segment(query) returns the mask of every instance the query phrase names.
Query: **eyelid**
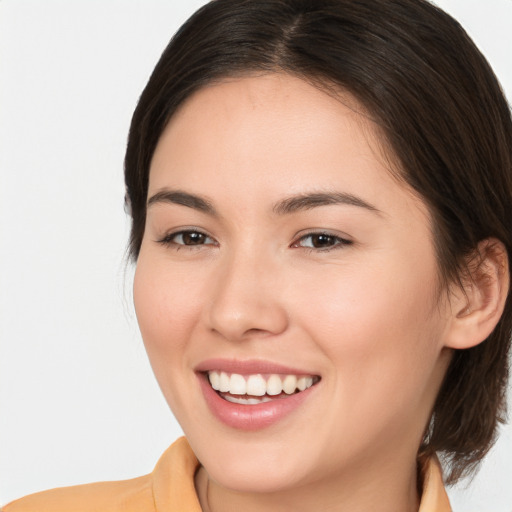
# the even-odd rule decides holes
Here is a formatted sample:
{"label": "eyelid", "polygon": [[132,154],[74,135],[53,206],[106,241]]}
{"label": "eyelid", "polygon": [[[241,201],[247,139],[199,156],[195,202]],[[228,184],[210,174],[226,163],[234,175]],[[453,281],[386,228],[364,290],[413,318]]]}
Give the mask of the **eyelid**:
{"label": "eyelid", "polygon": [[[317,252],[325,252],[336,249],[340,249],[350,245],[353,245],[354,241],[350,239],[347,235],[324,229],[312,229],[305,232],[300,232],[295,237],[295,241],[291,245],[292,248],[301,248]],[[300,242],[315,235],[318,236],[323,236],[330,237],[336,240],[337,243],[331,246],[320,248],[304,246],[300,245]]]}
{"label": "eyelid", "polygon": [[[344,234],[339,233],[324,229],[312,229],[305,232],[300,232],[295,235],[294,240],[290,246],[292,248],[300,248],[307,249],[318,252],[326,252],[330,250],[342,248],[355,243]],[[184,247],[189,249],[198,248],[206,246],[219,246],[218,242],[204,230],[193,226],[185,226],[167,232],[164,236],[157,239],[156,242],[165,246],[173,246],[178,249]],[[325,236],[334,239],[336,243],[332,245],[324,247],[310,247],[301,245],[301,242],[308,238],[314,236]],[[190,233],[199,234],[205,237],[206,241],[204,243],[192,244],[179,243],[175,241],[176,237]]]}
{"label": "eyelid", "polygon": [[[181,248],[183,247],[192,249],[207,246],[217,246],[218,242],[210,235],[205,231],[199,228],[192,226],[186,226],[175,229],[168,232],[162,237],[157,239],[156,242],[163,245],[168,246],[174,246],[177,248]],[[207,239],[211,240],[215,243],[192,244],[188,245],[183,243],[178,243],[173,240],[177,236],[186,234],[189,233],[196,233],[202,235]]]}

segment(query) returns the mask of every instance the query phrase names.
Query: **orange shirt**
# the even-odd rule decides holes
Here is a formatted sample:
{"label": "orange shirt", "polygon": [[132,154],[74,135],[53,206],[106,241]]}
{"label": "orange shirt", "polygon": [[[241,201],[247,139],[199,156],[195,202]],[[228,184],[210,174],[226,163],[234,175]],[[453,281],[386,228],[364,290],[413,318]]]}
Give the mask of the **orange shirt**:
{"label": "orange shirt", "polygon": [[[4,507],[1,512],[202,512],[195,490],[194,475],[198,466],[198,462],[186,439],[182,437],[172,444],[162,456],[151,474],[130,480],[89,484],[41,492],[19,499]],[[432,460],[425,465],[423,478],[424,488],[419,512],[450,512],[451,508],[443,484],[438,461]]]}

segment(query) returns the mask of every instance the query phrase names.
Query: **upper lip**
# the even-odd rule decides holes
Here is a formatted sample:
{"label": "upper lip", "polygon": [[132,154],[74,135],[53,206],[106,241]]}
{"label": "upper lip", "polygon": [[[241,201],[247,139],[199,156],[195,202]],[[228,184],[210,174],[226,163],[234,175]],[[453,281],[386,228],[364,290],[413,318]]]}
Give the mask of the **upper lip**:
{"label": "upper lip", "polygon": [[300,375],[310,375],[314,376],[319,374],[306,370],[292,367],[269,361],[253,359],[247,360],[227,359],[219,358],[217,359],[210,359],[203,361],[195,367],[195,372],[222,371],[228,373],[234,373],[243,375],[258,374],[277,374]]}

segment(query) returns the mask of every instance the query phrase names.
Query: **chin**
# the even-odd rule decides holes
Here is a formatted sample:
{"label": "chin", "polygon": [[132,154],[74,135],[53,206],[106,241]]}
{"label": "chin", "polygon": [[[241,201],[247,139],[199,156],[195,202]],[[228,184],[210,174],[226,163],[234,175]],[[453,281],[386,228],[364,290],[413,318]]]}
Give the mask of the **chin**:
{"label": "chin", "polygon": [[[288,443],[284,441],[259,443],[257,439],[246,438],[243,442],[235,440],[206,445],[201,442],[201,446],[194,446],[193,440],[189,440],[199,460],[212,480],[223,487],[235,492],[250,493],[271,493],[287,490],[303,483],[306,477],[308,464],[304,452],[300,450],[294,450],[291,446],[300,446],[301,444]],[[294,452],[298,457],[290,456],[290,452]]]}
{"label": "chin", "polygon": [[219,466],[216,464],[212,467],[204,466],[209,475],[217,484],[234,492],[264,494],[280,492],[295,488],[300,484],[301,476],[297,474],[297,470],[284,468],[278,466],[273,468],[252,464],[246,464],[225,462]]}

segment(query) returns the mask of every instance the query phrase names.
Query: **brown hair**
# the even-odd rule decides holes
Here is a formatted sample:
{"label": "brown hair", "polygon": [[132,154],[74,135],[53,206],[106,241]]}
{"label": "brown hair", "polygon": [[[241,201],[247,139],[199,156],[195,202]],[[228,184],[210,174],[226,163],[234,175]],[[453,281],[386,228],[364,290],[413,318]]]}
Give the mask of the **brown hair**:
{"label": "brown hair", "polygon": [[[444,283],[458,279],[464,269],[464,261],[481,240],[492,236],[503,242],[510,256],[512,247],[512,125],[509,107],[491,68],[460,25],[448,15],[425,0],[214,0],[200,9],[183,25],[165,50],[141,96],[131,123],[125,162],[127,197],[133,221],[129,248],[133,259],[137,258],[144,233],[149,167],[158,140],[173,113],[194,91],[219,79],[254,72],[286,72],[328,88],[334,86],[355,96],[381,130],[404,179],[429,206],[440,270]],[[512,321],[512,302],[509,294],[502,319],[487,340],[474,348],[455,352],[439,395],[420,452],[425,455],[442,453],[451,483],[475,467],[495,440],[498,422],[504,420]]]}

